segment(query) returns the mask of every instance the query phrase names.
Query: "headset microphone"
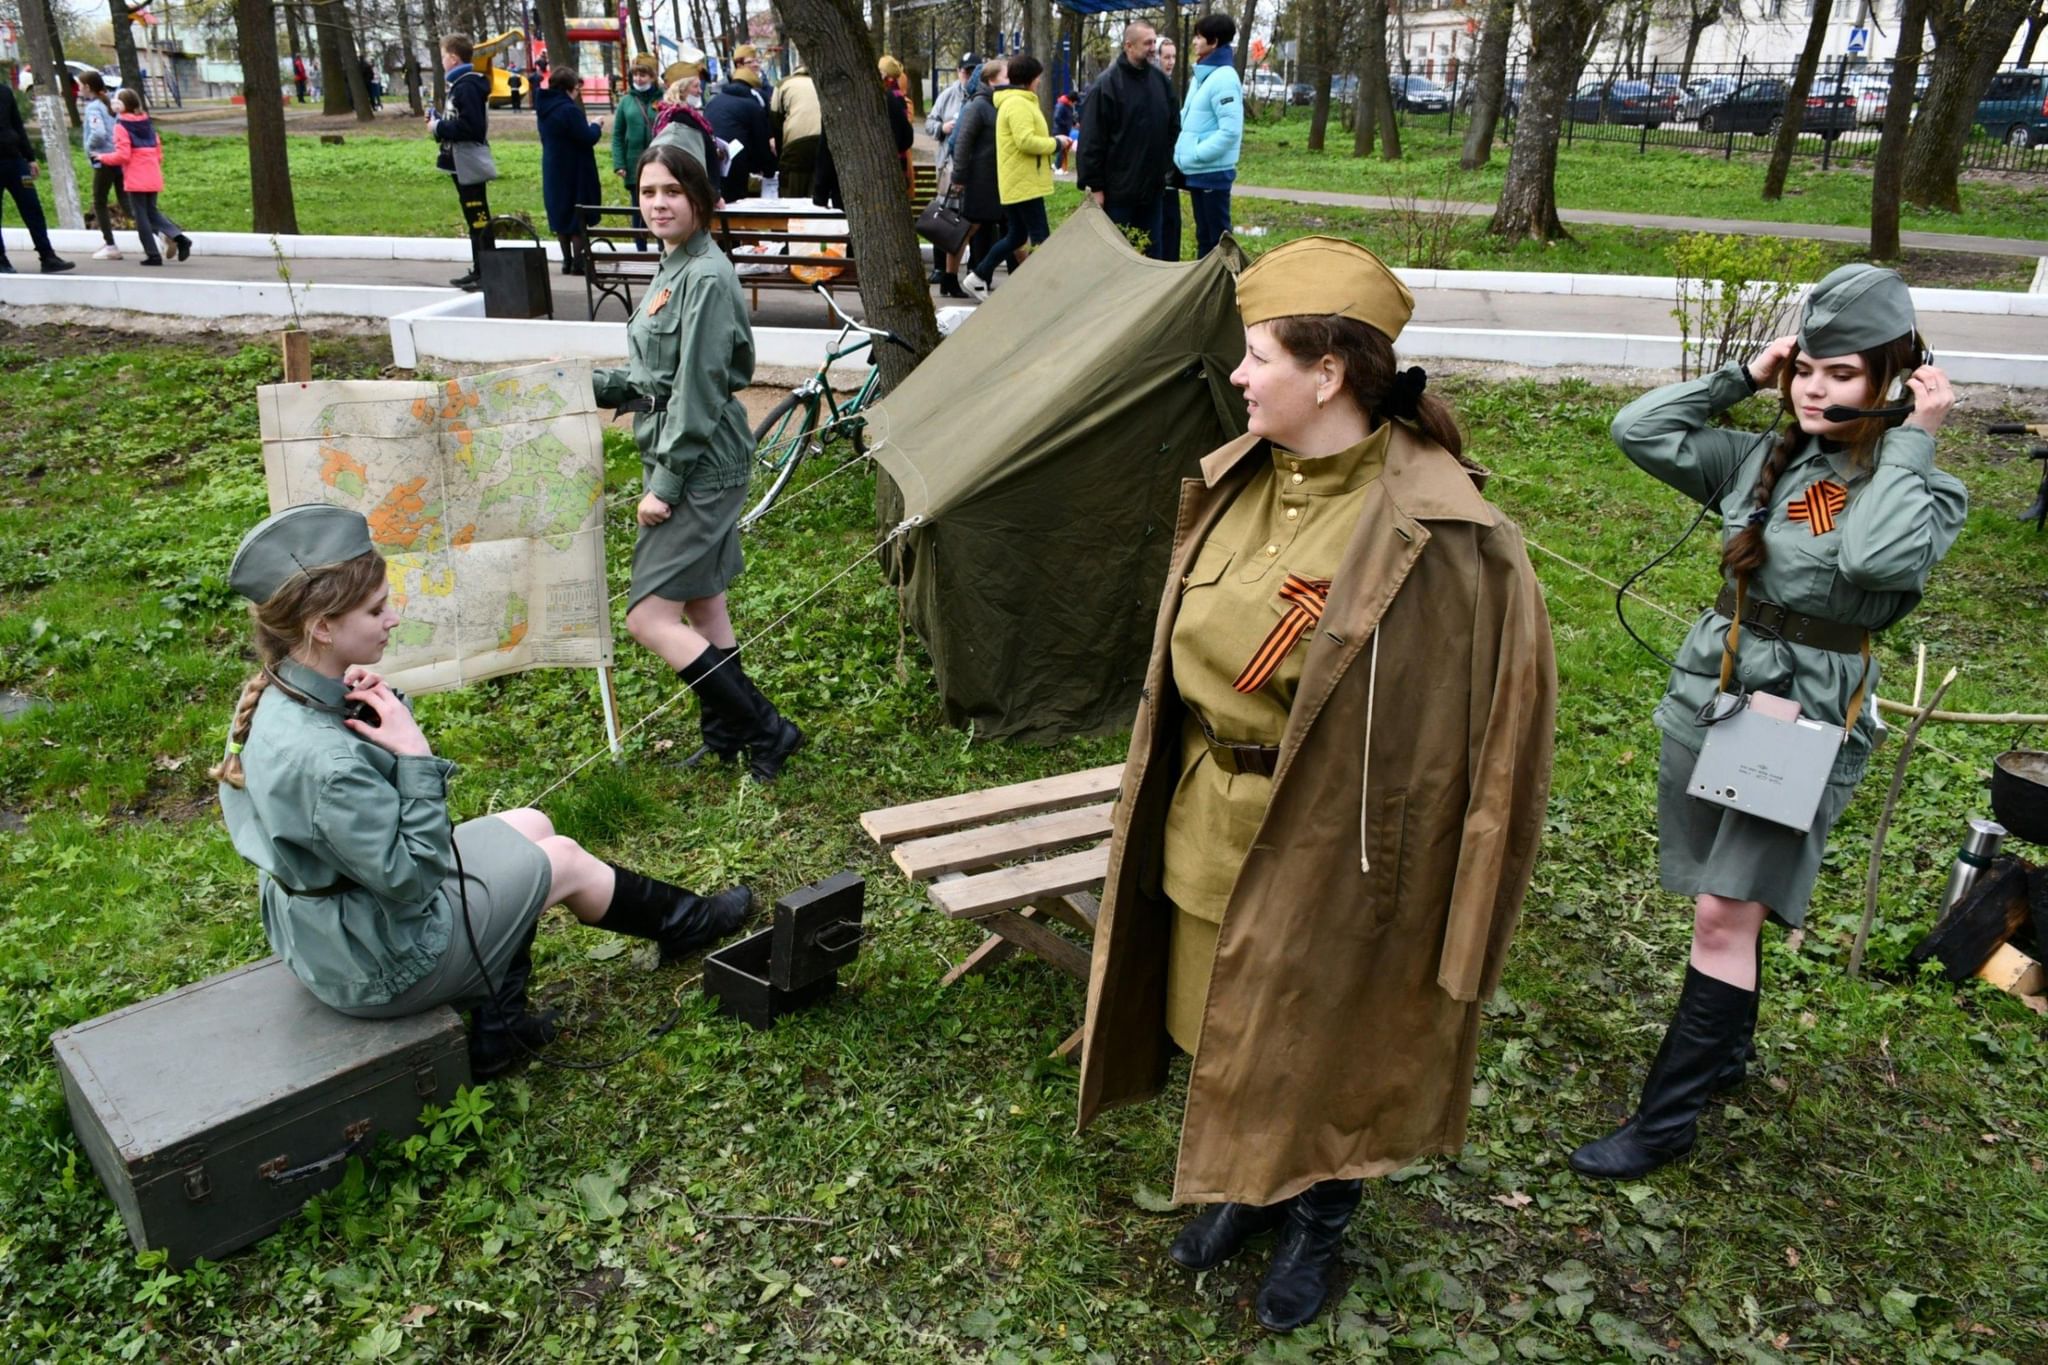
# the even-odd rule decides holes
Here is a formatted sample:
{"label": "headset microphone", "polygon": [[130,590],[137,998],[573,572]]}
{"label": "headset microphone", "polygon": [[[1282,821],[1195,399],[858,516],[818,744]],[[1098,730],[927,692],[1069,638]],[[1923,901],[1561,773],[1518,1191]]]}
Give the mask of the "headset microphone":
{"label": "headset microphone", "polygon": [[[1830,424],[1872,419],[1899,422],[1915,411],[1915,402],[1905,383],[1906,375],[1902,374],[1894,377],[1886,397],[1887,405],[1873,408],[1861,408],[1845,405],[1830,405],[1822,410],[1821,417]],[[1916,332],[1912,335],[1915,353],[1913,371],[1934,364],[1934,354]]]}

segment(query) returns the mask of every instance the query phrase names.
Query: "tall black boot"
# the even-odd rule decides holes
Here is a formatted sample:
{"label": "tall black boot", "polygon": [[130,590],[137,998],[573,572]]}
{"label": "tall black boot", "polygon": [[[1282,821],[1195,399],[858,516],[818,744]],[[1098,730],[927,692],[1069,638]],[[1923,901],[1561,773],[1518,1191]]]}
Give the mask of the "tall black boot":
{"label": "tall black boot", "polygon": [[1204,1271],[1229,1259],[1251,1238],[1280,1226],[1285,1220],[1292,1200],[1285,1200],[1270,1206],[1230,1203],[1212,1204],[1184,1227],[1168,1250],[1171,1258],[1186,1269]]}
{"label": "tall black boot", "polygon": [[[749,772],[755,781],[765,783],[775,780],[791,755],[801,748],[806,738],[797,726],[782,716],[746,675],[736,650],[723,650],[711,645],[690,667],[704,666],[702,672],[685,679],[705,704],[706,714],[717,709],[733,722],[749,755]],[[719,650],[721,658],[710,662],[712,651]]]}
{"label": "tall black boot", "polygon": [[1707,976],[1688,965],[1677,1009],[1647,1076],[1636,1112],[1617,1130],[1572,1152],[1569,1165],[1581,1174],[1608,1179],[1637,1178],[1690,1151],[1696,1138],[1697,1119],[1723,1073],[1758,993]]}
{"label": "tall black boot", "polygon": [[561,274],[565,276],[573,276],[582,273],[577,247],[577,240],[574,234],[558,234],[558,243],[562,259]]}
{"label": "tall black boot", "polygon": [[725,679],[728,674],[738,677],[738,663],[720,668],[736,651],[708,644],[704,652],[677,671],[679,678],[696,693],[700,708],[701,743],[696,750],[683,760],[683,767],[694,767],[709,759],[728,764],[739,758],[752,727],[752,704],[744,689]]}
{"label": "tall black boot", "polygon": [[559,1010],[529,1011],[527,991],[532,969],[531,946],[539,925],[537,919],[528,929],[517,952],[494,985],[497,995],[471,1012],[468,1048],[473,1078],[483,1080],[502,1074],[559,1037]]}
{"label": "tall black boot", "polygon": [[732,933],[743,923],[752,903],[751,889],[738,885],[706,897],[609,863],[617,877],[613,898],[603,918],[594,927],[658,943],[661,963],[666,966]]}
{"label": "tall black boot", "polygon": [[1732,1045],[1728,1061],[1716,1078],[1713,1089],[1716,1094],[1734,1090],[1748,1080],[1748,1066],[1757,1056],[1754,1041],[1761,992],[1763,955],[1762,939],[1760,933],[1755,946],[1755,988],[1752,992]]}
{"label": "tall black boot", "polygon": [[1325,1180],[1300,1193],[1287,1207],[1285,1223],[1274,1258],[1254,1305],[1260,1324],[1273,1332],[1290,1332],[1312,1321],[1322,1309],[1328,1290],[1328,1275],[1338,1261],[1345,1229],[1362,1197],[1362,1180]]}

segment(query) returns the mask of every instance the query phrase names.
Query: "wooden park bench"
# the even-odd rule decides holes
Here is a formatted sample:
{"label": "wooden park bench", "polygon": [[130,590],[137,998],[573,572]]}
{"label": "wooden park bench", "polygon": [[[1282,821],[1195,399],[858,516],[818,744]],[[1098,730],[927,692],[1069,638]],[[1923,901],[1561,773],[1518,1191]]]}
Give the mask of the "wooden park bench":
{"label": "wooden park bench", "polygon": [[[814,210],[715,210],[710,229],[718,246],[741,272],[741,284],[750,294],[750,307],[758,309],[761,290],[811,291],[814,283],[796,277],[790,266],[815,266],[837,272],[824,282],[829,291],[858,288],[858,275],[843,213],[820,207]],[[579,212],[597,217],[597,225],[587,230],[591,248],[585,273],[586,299],[592,321],[606,299],[616,299],[630,318],[636,291],[652,279],[660,260],[659,246],[644,229],[631,227],[632,207],[612,205],[578,205]],[[845,255],[825,255],[818,248],[828,243]],[[772,255],[738,248],[779,247]],[[807,221],[814,224],[812,232],[803,230]]]}
{"label": "wooden park bench", "polygon": [[[1063,924],[1092,941],[1100,888],[1107,870],[1112,799],[1121,786],[1122,763],[1057,776],[868,812],[859,817],[863,829],[911,879],[927,883],[931,902],[951,918],[973,920],[990,932],[980,945],[942,978],[945,986],[1005,961],[1021,948],[1087,985],[1093,946],[1055,928]],[[1057,1051],[1064,1057],[1078,1047],[1082,1031],[1077,1027]]]}

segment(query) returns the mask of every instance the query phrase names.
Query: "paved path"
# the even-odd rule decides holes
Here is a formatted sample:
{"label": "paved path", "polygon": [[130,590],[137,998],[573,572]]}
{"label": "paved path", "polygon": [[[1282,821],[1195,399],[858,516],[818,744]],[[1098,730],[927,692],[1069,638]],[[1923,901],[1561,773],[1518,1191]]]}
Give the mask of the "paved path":
{"label": "paved path", "polygon": [[[1868,245],[1869,228],[1753,220],[1727,220],[1615,211],[1559,209],[1563,222],[1724,234],[1794,237]],[[2033,240],[1919,231],[1901,231],[1901,245],[1911,248],[2039,257],[2048,255],[2048,235]],[[1406,210],[1411,202],[1398,198],[1237,184],[1232,194],[1271,200],[1377,210]],[[1463,216],[1493,216],[1495,205],[1471,202],[1417,200],[1413,207],[1426,212],[1441,207]]]}
{"label": "paved path", "polygon": [[[1675,336],[1677,331],[1669,302],[1636,298],[1453,289],[1418,290],[1415,323],[1424,326],[1500,330]],[[1942,349],[1999,354],[2039,354],[2046,350],[2040,318],[1958,313],[1930,314],[1929,330]],[[305,258],[291,262],[292,282],[448,287],[450,278],[463,268],[460,262]],[[78,275],[116,275],[133,278],[212,279],[277,283],[276,263],[268,257],[195,255],[185,263],[149,269],[132,251],[120,262],[102,262],[74,253]],[[820,300],[790,291],[763,291],[751,320],[757,326],[818,328],[832,325]],[[557,318],[587,320],[583,281],[551,273]],[[834,296],[851,315],[862,315],[857,291],[849,290]],[[600,320],[620,323],[625,317],[617,302],[606,302]],[[998,275],[997,290],[1009,287],[1007,275]],[[958,301],[934,300],[942,307]]]}

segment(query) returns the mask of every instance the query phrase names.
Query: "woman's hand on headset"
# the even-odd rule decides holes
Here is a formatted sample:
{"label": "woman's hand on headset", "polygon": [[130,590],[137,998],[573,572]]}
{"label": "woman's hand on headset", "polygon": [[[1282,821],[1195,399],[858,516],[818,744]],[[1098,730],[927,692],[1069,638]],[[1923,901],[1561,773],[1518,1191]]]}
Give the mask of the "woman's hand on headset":
{"label": "woman's hand on headset", "polygon": [[374,675],[357,678],[347,700],[365,703],[378,716],[377,724],[371,725],[353,718],[346,718],[343,723],[357,735],[398,756],[431,756],[431,749],[408,708],[397,698],[387,683]]}
{"label": "woman's hand on headset", "polygon": [[1932,435],[1939,430],[1955,403],[1956,396],[1944,372],[1932,364],[1922,366],[1907,377],[1906,384],[1913,397],[1914,411],[1904,419],[1904,424],[1917,427]]}
{"label": "woman's hand on headset", "polygon": [[1748,371],[1756,387],[1760,389],[1771,385],[1780,370],[1798,350],[1797,336],[1785,336],[1775,340],[1748,365]]}

